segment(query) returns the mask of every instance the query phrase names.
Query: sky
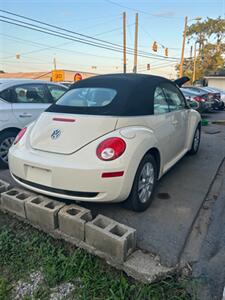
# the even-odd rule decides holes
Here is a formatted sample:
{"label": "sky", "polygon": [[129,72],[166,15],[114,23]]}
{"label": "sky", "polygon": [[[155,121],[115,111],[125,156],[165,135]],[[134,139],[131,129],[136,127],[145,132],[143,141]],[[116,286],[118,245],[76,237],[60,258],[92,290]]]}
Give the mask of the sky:
{"label": "sky", "polygon": [[[123,44],[122,15],[125,10],[127,17],[127,47],[134,48],[135,15],[137,11],[139,16],[138,39],[138,51],[144,51],[154,56],[150,57],[138,57],[138,72],[165,76],[172,79],[176,74],[174,66],[180,59],[185,16],[188,16],[188,24],[192,24],[197,16],[203,19],[209,18],[225,17],[225,0],[183,0],[178,1],[156,0],[147,0],[143,1],[133,0],[66,0],[62,1],[56,0],[1,0],[1,9],[13,13],[34,19],[75,32],[120,45]],[[62,69],[100,73],[114,73],[123,71],[123,57],[122,53],[96,47],[80,43],[63,38],[49,35],[6,23],[0,22],[0,70],[7,72],[13,72],[48,71],[53,69],[53,62],[55,57],[56,69]],[[170,59],[155,57],[151,47],[155,40],[159,46],[156,54],[164,56],[165,46],[168,50]],[[133,55],[127,54],[127,71],[132,73],[133,65]],[[194,41],[185,44],[185,56],[189,58],[190,48]],[[17,19],[18,17],[7,14],[1,11],[1,16]],[[146,70],[146,65],[150,63],[150,71]],[[20,58],[15,58],[18,53]],[[31,21],[20,19],[25,22]]]}

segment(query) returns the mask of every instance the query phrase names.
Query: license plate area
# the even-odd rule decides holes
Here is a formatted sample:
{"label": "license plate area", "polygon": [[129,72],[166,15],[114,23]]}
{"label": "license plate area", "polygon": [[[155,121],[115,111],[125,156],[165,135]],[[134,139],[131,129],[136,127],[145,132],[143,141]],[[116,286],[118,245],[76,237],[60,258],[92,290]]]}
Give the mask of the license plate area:
{"label": "license plate area", "polygon": [[51,170],[37,167],[28,165],[25,165],[26,180],[37,183],[43,185],[51,186],[52,177],[52,173]]}

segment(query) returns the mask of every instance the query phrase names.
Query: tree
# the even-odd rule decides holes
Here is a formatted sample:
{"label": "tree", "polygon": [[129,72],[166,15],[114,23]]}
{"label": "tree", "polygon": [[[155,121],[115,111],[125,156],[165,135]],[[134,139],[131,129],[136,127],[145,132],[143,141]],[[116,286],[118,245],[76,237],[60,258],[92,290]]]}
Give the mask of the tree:
{"label": "tree", "polygon": [[[210,72],[217,71],[221,69],[225,68],[225,20],[220,18],[214,19],[208,18],[204,21],[195,23],[188,27],[187,32],[187,37],[189,43],[193,41],[196,45],[198,51],[197,55],[196,64],[196,80],[200,79],[206,75]],[[191,78],[193,73],[193,64],[194,66],[193,58],[186,58],[184,61],[184,65],[183,67],[185,75]],[[179,66],[177,66],[177,70],[179,70]]]}

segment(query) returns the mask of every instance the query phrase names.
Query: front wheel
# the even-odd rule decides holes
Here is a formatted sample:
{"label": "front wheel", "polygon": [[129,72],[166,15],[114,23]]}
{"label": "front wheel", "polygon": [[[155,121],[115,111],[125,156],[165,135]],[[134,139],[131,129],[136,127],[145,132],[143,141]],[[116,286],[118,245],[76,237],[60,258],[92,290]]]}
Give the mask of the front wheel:
{"label": "front wheel", "polygon": [[200,142],[201,136],[201,128],[199,124],[198,127],[196,129],[193,139],[192,146],[189,152],[189,154],[193,155],[197,153],[199,149]]}
{"label": "front wheel", "polygon": [[128,198],[125,203],[128,208],[134,211],[140,212],[145,210],[148,208],[152,201],[157,178],[157,167],[156,162],[154,158],[151,154],[146,154],[148,155],[145,155],[140,164],[136,173],[131,192]]}

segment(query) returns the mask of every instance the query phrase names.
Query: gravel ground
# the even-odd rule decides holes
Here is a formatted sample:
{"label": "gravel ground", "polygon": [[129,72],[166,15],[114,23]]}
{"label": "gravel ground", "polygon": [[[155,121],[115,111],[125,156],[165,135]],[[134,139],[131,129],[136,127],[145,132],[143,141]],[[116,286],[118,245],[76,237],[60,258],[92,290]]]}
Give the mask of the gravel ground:
{"label": "gravel ground", "polygon": [[68,295],[72,293],[72,292],[75,288],[73,284],[69,283],[64,283],[60,285],[53,289],[49,299],[52,300],[61,300],[65,299]]}
{"label": "gravel ground", "polygon": [[30,278],[29,282],[27,282],[19,281],[16,286],[14,290],[15,298],[15,300],[21,300],[25,298],[26,297],[24,296],[33,298],[32,297],[34,293],[42,283],[44,279],[42,273],[39,271],[30,274]]}
{"label": "gravel ground", "polygon": [[[44,281],[44,277],[40,271],[29,274],[31,275],[28,281],[21,281],[21,280],[17,282],[13,292],[15,300],[23,300],[27,298],[31,299],[35,299],[33,297],[35,292],[40,288]],[[49,300],[59,300],[68,299],[67,297],[74,291],[75,287],[72,283],[64,283],[51,289],[50,292]]]}

